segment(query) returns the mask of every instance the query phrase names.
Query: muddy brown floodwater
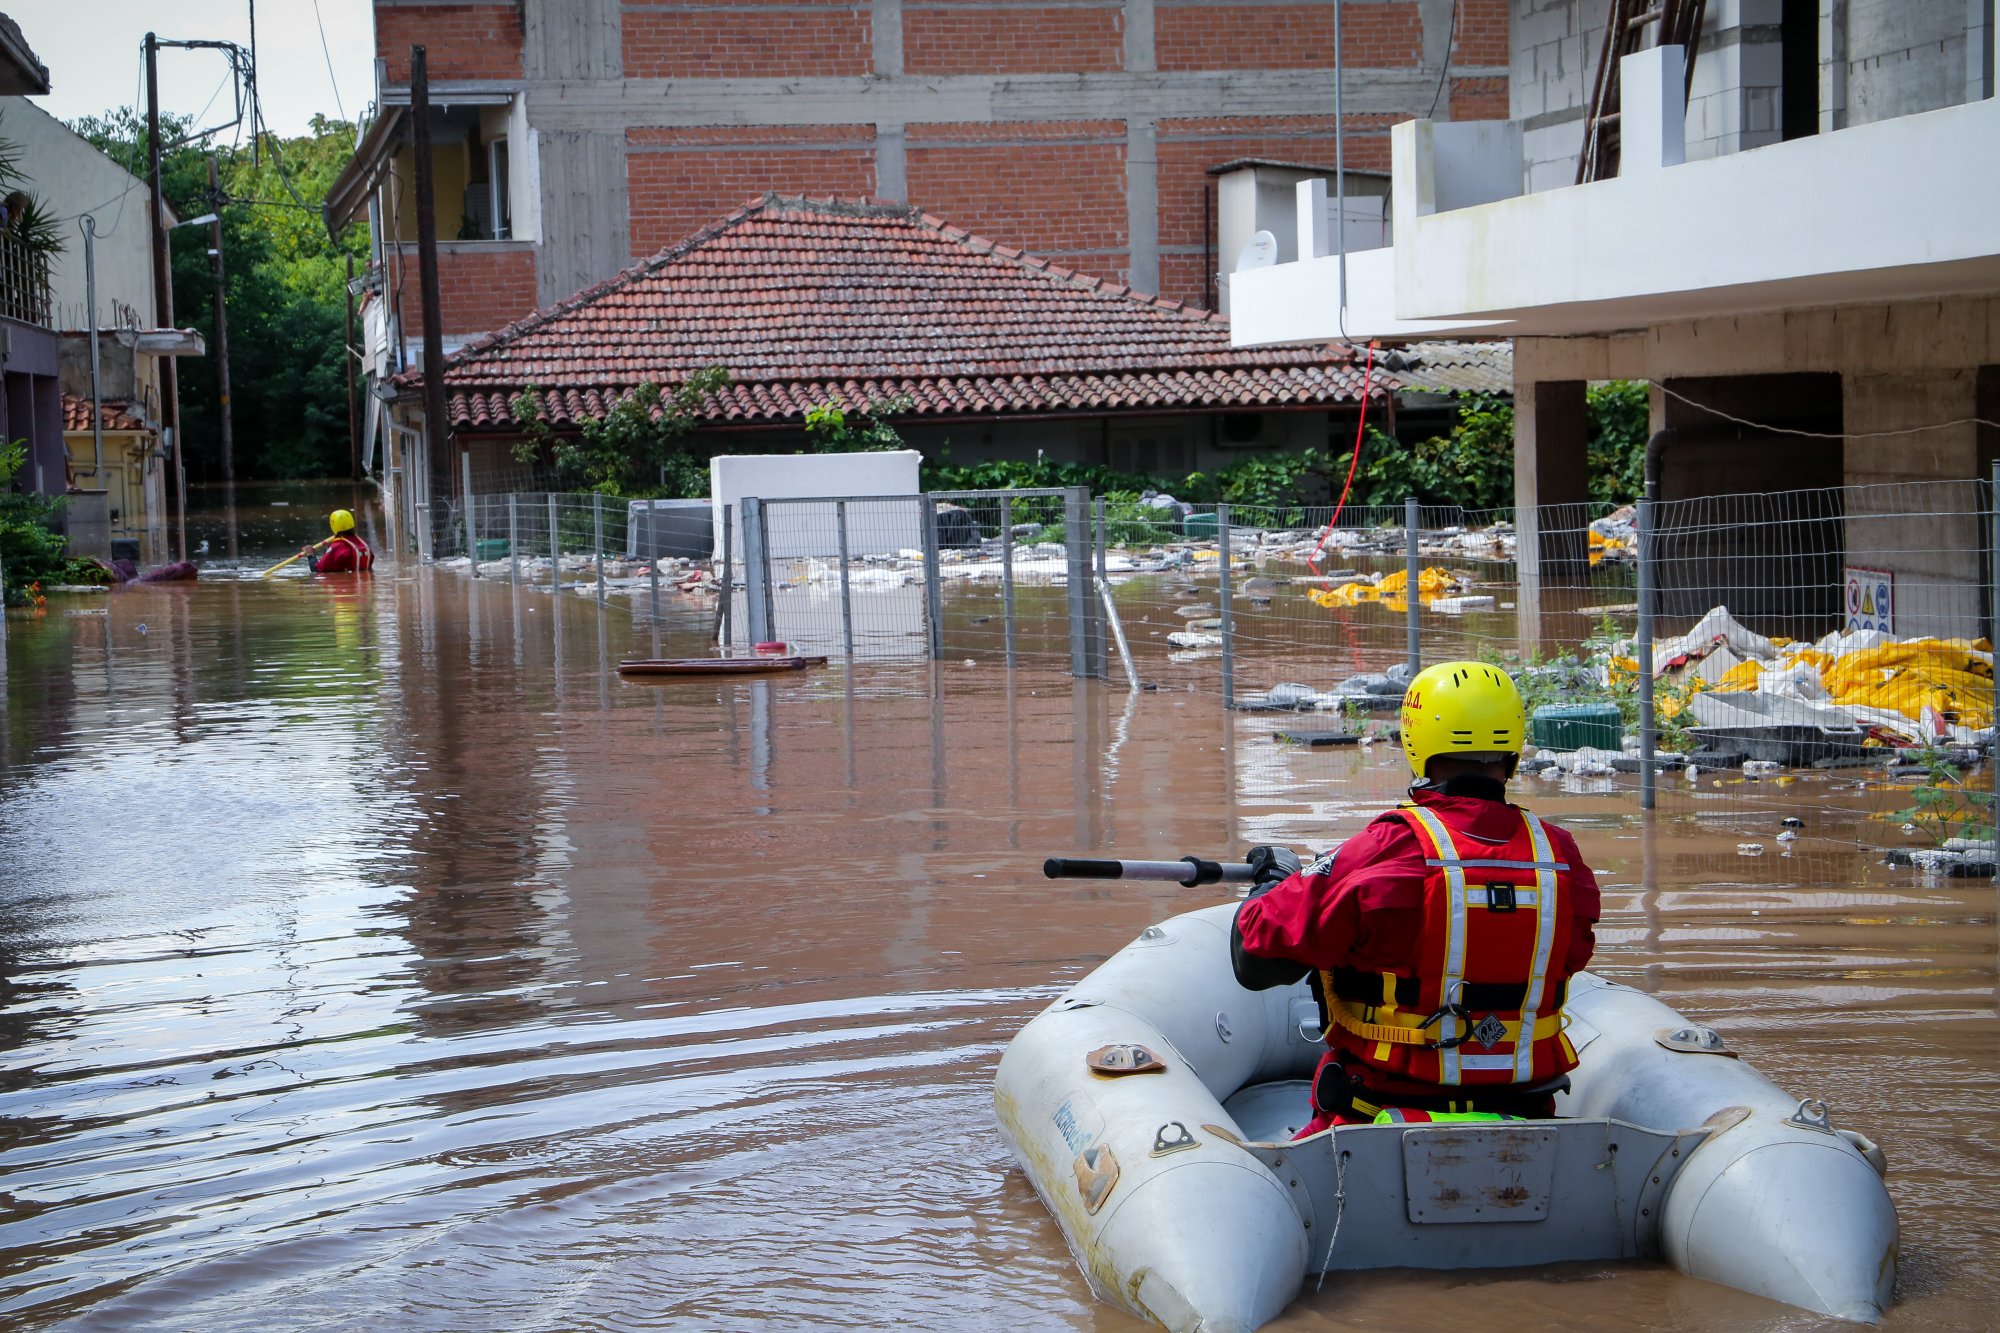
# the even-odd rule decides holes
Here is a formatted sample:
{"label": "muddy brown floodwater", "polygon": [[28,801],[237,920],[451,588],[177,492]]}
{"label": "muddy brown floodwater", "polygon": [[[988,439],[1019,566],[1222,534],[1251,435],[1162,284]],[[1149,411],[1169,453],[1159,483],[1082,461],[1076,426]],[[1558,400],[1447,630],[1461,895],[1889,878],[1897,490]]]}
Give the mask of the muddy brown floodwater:
{"label": "muddy brown floodwater", "polygon": [[[769,681],[624,683],[608,668],[652,633],[619,610],[439,573],[387,570],[373,580],[214,581],[65,601],[6,625],[0,835],[0,1326],[133,1329],[1136,1328],[1092,1297],[993,1125],[989,1081],[1003,1044],[1043,1004],[1154,920],[1213,900],[1205,889],[1045,882],[1037,868],[1049,852],[1224,853],[1263,840],[1322,846],[1353,831],[1400,789],[1396,753],[1278,746],[1264,720],[1224,716],[1211,694],[1077,687],[1055,668],[884,662]],[[1750,1061],[1886,1146],[1905,1239],[1893,1329],[1989,1329],[2000,1266],[2000,1065],[1992,883],[1919,880],[1857,847],[1832,787],[1787,855],[1737,856],[1768,816],[1671,792],[1649,826],[1626,794],[1529,790],[1534,807],[1572,826],[1607,886],[1598,967],[1720,1027]],[[1582,1265],[1520,1274],[1380,1274],[1310,1287],[1279,1326],[1321,1329],[1498,1328],[1819,1328],[1825,1321],[1642,1265]],[[672,613],[666,651],[697,651],[707,612]]]}

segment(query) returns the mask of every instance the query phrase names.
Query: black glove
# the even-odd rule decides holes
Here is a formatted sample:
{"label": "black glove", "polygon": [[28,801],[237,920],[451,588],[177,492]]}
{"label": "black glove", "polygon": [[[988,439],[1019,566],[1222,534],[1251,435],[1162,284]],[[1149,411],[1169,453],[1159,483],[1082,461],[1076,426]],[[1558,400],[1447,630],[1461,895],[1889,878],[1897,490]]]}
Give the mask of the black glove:
{"label": "black glove", "polygon": [[1287,847],[1258,846],[1251,849],[1246,858],[1252,872],[1253,890],[1265,890],[1300,871],[1301,863],[1297,854]]}

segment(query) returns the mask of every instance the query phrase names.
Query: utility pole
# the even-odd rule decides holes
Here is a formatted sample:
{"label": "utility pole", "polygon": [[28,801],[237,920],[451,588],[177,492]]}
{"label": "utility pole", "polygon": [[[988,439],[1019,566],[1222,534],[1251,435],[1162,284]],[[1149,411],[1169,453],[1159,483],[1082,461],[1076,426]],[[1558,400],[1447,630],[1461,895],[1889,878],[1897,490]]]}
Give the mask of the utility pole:
{"label": "utility pole", "polygon": [[211,251],[214,286],[214,323],[219,387],[221,467],[225,483],[233,486],[233,418],[226,310],[226,278],[220,208],[222,199],[216,157],[211,153],[208,162],[209,189],[214,220],[211,224]]}
{"label": "utility pole", "polygon": [[[423,337],[423,365],[426,432],[426,497],[434,506],[437,494],[451,491],[453,471],[447,454],[449,437],[443,381],[440,284],[439,279],[426,50],[421,44],[411,46],[411,103]],[[435,510],[427,506],[426,515],[435,533]]]}
{"label": "utility pole", "polygon": [[[148,32],[144,41],[148,98],[147,113],[150,197],[156,326],[164,329],[173,327],[172,277],[162,182],[162,146],[159,117],[157,58],[159,43],[155,33]],[[186,561],[186,490],[178,407],[177,364],[172,356],[159,357],[160,407],[163,432],[167,439],[176,524],[176,559]]]}
{"label": "utility pole", "polygon": [[355,395],[355,362],[358,355],[354,345],[355,301],[353,286],[354,278],[354,259],[350,252],[346,257],[346,322],[344,342],[344,358],[346,373],[346,402],[350,450],[351,478],[358,482],[362,477],[359,439],[357,429]]}
{"label": "utility pole", "polygon": [[239,534],[236,522],[233,459],[233,413],[226,310],[226,277],[221,216],[222,195],[216,158],[212,152],[208,160],[208,169],[211,221],[211,254],[214,285],[214,332],[216,347],[220,424],[219,439],[226,508],[229,516],[226,537],[226,555],[233,560],[239,555]]}

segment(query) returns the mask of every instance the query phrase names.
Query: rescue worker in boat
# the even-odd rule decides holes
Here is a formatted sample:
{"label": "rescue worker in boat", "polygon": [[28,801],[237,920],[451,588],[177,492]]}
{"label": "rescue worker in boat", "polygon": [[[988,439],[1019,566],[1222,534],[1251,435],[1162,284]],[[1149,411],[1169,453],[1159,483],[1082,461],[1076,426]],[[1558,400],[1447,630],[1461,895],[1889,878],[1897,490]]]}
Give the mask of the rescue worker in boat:
{"label": "rescue worker in boat", "polygon": [[1442,1118],[1549,1117],[1577,1057],[1563,1030],[1566,982],[1590,960],[1601,895],[1571,835],[1506,800],[1526,734],[1525,706],[1513,681],[1499,668],[1463,660],[1431,667],[1412,679],[1401,708],[1402,744],[1413,774],[1409,801],[1373,820],[1362,832],[1304,869],[1288,849],[1259,847],[1249,854],[1257,882],[1234,918],[1232,955],[1236,976],[1249,989],[1269,989],[1311,976],[1327,1048],[1312,1082],[1312,1118],[1299,1137],[1336,1124]]}
{"label": "rescue worker in boat", "polygon": [[300,554],[310,556],[309,568],[315,573],[369,572],[372,568],[373,552],[354,530],[355,520],[350,510],[337,509],[329,516],[330,537],[304,549]]}

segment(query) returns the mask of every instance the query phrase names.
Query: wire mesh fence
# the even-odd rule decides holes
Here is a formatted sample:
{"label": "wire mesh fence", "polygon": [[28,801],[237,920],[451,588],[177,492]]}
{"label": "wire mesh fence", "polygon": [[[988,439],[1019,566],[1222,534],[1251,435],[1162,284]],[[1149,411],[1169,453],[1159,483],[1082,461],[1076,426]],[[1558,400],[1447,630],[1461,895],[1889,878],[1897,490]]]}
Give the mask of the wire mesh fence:
{"label": "wire mesh fence", "polygon": [[1471,658],[1503,665],[1519,681],[1533,716],[1527,777],[1575,792],[1666,794],[1699,816],[1780,816],[1816,801],[1868,806],[1884,842],[1978,850],[1993,835],[1987,776],[1968,774],[1992,743],[1994,666],[1984,631],[1994,611],[1992,488],[1972,480],[1698,498],[1639,506],[1573,505],[1475,511],[1436,507],[1190,506],[1154,498],[1094,497],[1081,488],[743,501],[739,507],[534,492],[475,497],[458,520],[460,547],[478,574],[627,602],[656,621],[680,616],[726,649],[779,640],[802,652],[871,661],[939,659],[1065,667],[1073,674],[1214,697],[1231,709],[1324,714],[1313,726],[1387,736],[1409,675],[1426,663]]}

